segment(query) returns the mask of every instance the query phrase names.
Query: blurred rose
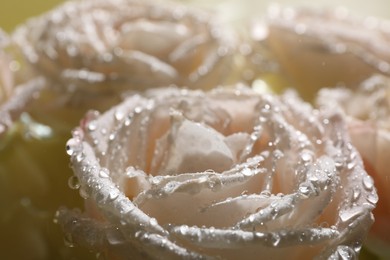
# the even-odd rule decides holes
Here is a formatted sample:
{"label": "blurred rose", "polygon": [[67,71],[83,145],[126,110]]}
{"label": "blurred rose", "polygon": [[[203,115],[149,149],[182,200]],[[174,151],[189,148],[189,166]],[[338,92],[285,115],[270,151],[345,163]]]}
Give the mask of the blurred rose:
{"label": "blurred rose", "polygon": [[[328,10],[324,9],[292,8],[280,7],[276,5],[270,8],[267,22],[268,34],[266,42],[271,50],[275,55],[281,66],[282,70],[304,97],[310,100],[315,96],[316,91],[322,87],[334,86],[340,83],[352,88],[375,73],[390,75],[390,50],[387,45],[390,40],[390,22],[371,17],[361,18],[349,13],[347,9],[341,8]],[[259,23],[253,28],[263,27],[264,23]]]}
{"label": "blurred rose", "polygon": [[388,167],[388,157],[390,153],[390,79],[382,76],[374,76],[362,83],[356,91],[344,88],[336,89],[324,89],[319,92],[318,103],[322,108],[327,107],[330,109],[338,108],[344,113],[348,120],[349,132],[353,143],[357,148],[363,158],[366,170],[374,178],[379,197],[378,207],[374,210],[375,222],[371,231],[372,237],[370,246],[374,248],[374,253],[383,254],[390,258],[390,240],[389,236],[390,232],[390,171]]}
{"label": "blurred rose", "polygon": [[344,123],[336,113],[320,113],[302,102],[292,92],[280,97],[259,94],[246,88],[231,90],[218,89],[207,92],[172,89],[150,90],[144,96],[136,95],[101,115],[96,112],[89,113],[67,143],[67,153],[71,155],[72,165],[81,194],[86,200],[86,213],[61,209],[57,216],[67,235],[73,242],[121,259],[130,257],[181,258],[220,257],[224,259],[250,259],[260,257],[278,259],[311,259],[315,257],[354,258],[358,254],[363,240],[373,220],[371,212],[378,200],[372,179],[365,173],[360,157],[348,140]]}
{"label": "blurred rose", "polygon": [[[27,59],[38,72],[47,76],[69,91],[74,91],[75,85],[79,87],[78,91],[95,95],[101,91],[106,95],[110,93],[119,93],[131,89],[143,90],[149,87],[167,86],[173,84],[195,88],[211,88],[226,81],[231,70],[233,53],[237,41],[232,33],[223,27],[208,13],[171,3],[155,3],[151,1],[121,0],[108,1],[104,0],[90,1],[70,1],[40,17],[30,20],[28,24],[17,29],[13,37],[22,48]],[[107,84],[113,85],[108,89]]]}

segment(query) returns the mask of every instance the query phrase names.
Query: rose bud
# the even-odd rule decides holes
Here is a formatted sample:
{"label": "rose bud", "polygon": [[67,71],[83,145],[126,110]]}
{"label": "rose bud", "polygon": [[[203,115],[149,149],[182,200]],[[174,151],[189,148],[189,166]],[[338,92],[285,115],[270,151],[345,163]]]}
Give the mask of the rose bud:
{"label": "rose bud", "polygon": [[32,19],[25,25],[16,30],[13,36],[18,45],[20,45],[27,60],[36,70],[38,74],[42,74],[53,80],[59,88],[77,92],[81,95],[89,94],[95,96],[99,94],[119,94],[129,90],[143,90],[151,87],[168,86],[172,84],[194,88],[211,88],[226,81],[232,68],[232,60],[236,42],[234,34],[229,30],[223,27],[207,12],[172,3],[155,3],[151,1],[121,0],[108,1],[99,0],[97,1],[69,1],[40,17]]}
{"label": "rose bud", "polygon": [[[388,45],[390,34],[390,23],[373,17],[361,18],[349,13],[345,8],[330,9],[288,8],[275,5],[270,8],[266,26],[268,33],[265,42],[276,57],[281,67],[281,73],[286,76],[299,91],[304,98],[311,100],[315,97],[315,93],[321,88],[343,84],[349,87],[353,87],[372,75],[378,73],[390,76],[390,52]],[[258,23],[253,30],[264,27],[264,23]]]}
{"label": "rose bud", "polygon": [[91,111],[73,132],[73,137],[66,143],[75,177],[80,185],[80,193],[85,199],[85,212],[62,209],[58,211],[57,220],[74,243],[103,253],[111,259],[145,258],[160,259],[206,258],[237,259],[255,259],[259,258],[286,259],[338,258],[352,259],[357,258],[362,242],[373,221],[372,212],[378,199],[372,178],[365,172],[361,158],[350,142],[342,116],[334,112],[320,112],[303,102],[292,92],[279,97],[258,93],[248,88],[242,87],[234,89],[216,89],[210,92],[170,89],[151,90],[143,95],[134,95],[102,114]]}
{"label": "rose bud", "polygon": [[330,89],[324,89],[319,92],[317,101],[318,105],[324,109],[339,109],[344,115],[348,123],[348,128],[352,142],[362,156],[366,170],[375,179],[375,185],[378,190],[379,199],[377,207],[374,211],[375,222],[371,231],[368,246],[373,249],[374,253],[380,255],[385,259],[390,257],[390,189],[390,172],[387,165],[388,156],[390,155],[390,79],[383,76],[376,75],[365,81],[354,91],[346,88]]}

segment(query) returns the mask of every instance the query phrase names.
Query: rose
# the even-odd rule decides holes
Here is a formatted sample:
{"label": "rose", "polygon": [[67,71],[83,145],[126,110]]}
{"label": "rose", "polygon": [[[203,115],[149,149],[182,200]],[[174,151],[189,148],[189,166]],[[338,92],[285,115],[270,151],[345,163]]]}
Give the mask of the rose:
{"label": "rose", "polygon": [[[63,88],[74,92],[74,85],[80,86],[77,91],[96,95],[100,90],[104,94],[119,94],[130,89],[144,90],[149,87],[166,86],[173,84],[195,88],[211,88],[226,81],[233,64],[232,59],[236,41],[235,36],[228,30],[220,25],[209,14],[202,11],[171,3],[155,3],[151,1],[119,0],[109,1],[99,0],[97,1],[70,1],[40,17],[30,20],[28,24],[17,29],[13,37],[22,48],[27,59],[38,72],[52,79]],[[114,85],[107,89],[107,84]]]}
{"label": "rose", "polygon": [[342,111],[348,122],[348,128],[352,142],[357,148],[363,159],[368,173],[374,178],[380,199],[377,207],[374,211],[375,218],[375,222],[371,231],[371,237],[369,246],[373,248],[375,253],[382,254],[384,258],[389,257],[390,253],[388,247],[390,244],[389,236],[390,230],[390,193],[389,189],[390,181],[390,172],[387,166],[388,155],[390,154],[390,124],[389,120],[390,110],[390,78],[377,75],[365,81],[354,91],[345,88],[333,89],[324,89],[319,92],[317,104],[323,108],[336,107]]}
{"label": "rose", "polygon": [[220,257],[224,259],[250,258],[274,258],[353,257],[357,255],[365,235],[373,221],[371,212],[377,200],[377,195],[371,178],[365,172],[359,155],[349,141],[343,120],[337,113],[325,113],[314,110],[291,93],[279,97],[258,93],[246,88],[231,90],[218,89],[208,92],[173,89],[149,90],[144,96],[135,95],[100,116],[96,111],[88,114],[67,144],[67,153],[71,155],[72,168],[80,184],[80,193],[86,200],[86,213],[61,209],[56,218],[74,243],[107,253],[111,257],[191,258]]}
{"label": "rose", "polygon": [[[339,8],[328,10],[324,9],[294,8],[282,8],[276,5],[270,8],[267,24],[268,34],[266,43],[281,65],[281,70],[306,99],[312,100],[319,88],[333,86],[341,83],[352,88],[375,73],[390,75],[390,52],[387,46],[390,35],[389,22],[378,18],[370,17],[362,18],[352,14],[344,8]],[[264,26],[262,23],[258,23],[253,29]]]}

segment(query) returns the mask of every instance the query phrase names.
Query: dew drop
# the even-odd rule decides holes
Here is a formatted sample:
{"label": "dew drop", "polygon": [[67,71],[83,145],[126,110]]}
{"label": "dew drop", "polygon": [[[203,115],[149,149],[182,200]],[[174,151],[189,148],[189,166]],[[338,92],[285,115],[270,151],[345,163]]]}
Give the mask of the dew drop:
{"label": "dew drop", "polygon": [[138,114],[141,113],[142,109],[142,107],[138,106],[134,108],[134,113]]}
{"label": "dew drop", "polygon": [[353,201],[359,200],[357,199],[359,198],[361,193],[359,189],[357,188],[356,187],[353,191],[353,195],[352,198],[353,196]]}
{"label": "dew drop", "polygon": [[72,189],[79,189],[80,187],[80,185],[79,180],[77,176],[71,176],[70,178],[69,176],[68,182],[68,186]]}
{"label": "dew drop", "polygon": [[309,162],[312,161],[313,158],[312,155],[309,151],[302,151],[300,155],[302,160],[305,162]]}
{"label": "dew drop", "polygon": [[115,134],[110,134],[109,136],[109,140],[112,141],[115,139]]}
{"label": "dew drop", "polygon": [[368,194],[367,199],[367,201],[371,203],[372,204],[376,204],[378,201],[378,195],[375,193],[370,193],[372,194]]}
{"label": "dew drop", "polygon": [[307,236],[305,232],[301,232],[303,233],[299,234],[299,241],[301,242],[305,241],[305,240]]}
{"label": "dew drop", "polygon": [[252,171],[248,168],[244,168],[241,172],[243,175],[249,177],[254,175],[254,172]]}
{"label": "dew drop", "polygon": [[116,110],[115,115],[114,113],[114,117],[117,121],[121,121],[124,117],[124,113],[120,110]]}
{"label": "dew drop", "polygon": [[77,153],[76,160],[78,163],[79,163],[84,160],[85,156],[84,153],[79,153],[78,155]]}
{"label": "dew drop", "polygon": [[261,191],[260,195],[263,197],[267,198],[271,196],[271,192],[268,190],[263,190],[265,191]]}
{"label": "dew drop", "polygon": [[189,229],[188,226],[184,225],[180,227],[180,232],[182,235],[186,235]]}
{"label": "dew drop", "polygon": [[276,234],[275,233],[272,237],[272,245],[276,247],[277,246],[278,246],[281,240],[280,236]]}
{"label": "dew drop", "polygon": [[113,190],[109,192],[108,199],[112,201],[118,198],[119,196],[119,192],[117,190]]}
{"label": "dew drop", "polygon": [[79,192],[80,196],[84,199],[88,199],[89,197],[89,195],[84,187],[80,187]]}
{"label": "dew drop", "polygon": [[154,218],[150,218],[149,223],[151,226],[157,226],[158,223],[156,219]]}
{"label": "dew drop", "polygon": [[355,254],[353,250],[347,246],[338,246],[337,251],[338,254],[342,260],[348,260],[355,259]]}
{"label": "dew drop", "polygon": [[99,177],[104,178],[108,178],[109,176],[109,170],[106,168],[101,168],[99,172]]}
{"label": "dew drop", "polygon": [[92,132],[96,130],[97,128],[97,126],[96,121],[92,120],[94,121],[90,121],[87,126],[88,131]]}
{"label": "dew drop", "polygon": [[76,152],[78,151],[77,147],[78,147],[79,142],[73,138],[69,140],[66,145],[66,150],[67,154],[71,156]]}
{"label": "dew drop", "polygon": [[373,179],[370,176],[366,175],[363,179],[363,184],[364,188],[368,190],[372,190],[374,185]]}
{"label": "dew drop", "polygon": [[299,190],[299,194],[302,196],[307,198],[308,197],[310,193],[310,189],[309,187],[305,185],[301,185],[298,190]]}

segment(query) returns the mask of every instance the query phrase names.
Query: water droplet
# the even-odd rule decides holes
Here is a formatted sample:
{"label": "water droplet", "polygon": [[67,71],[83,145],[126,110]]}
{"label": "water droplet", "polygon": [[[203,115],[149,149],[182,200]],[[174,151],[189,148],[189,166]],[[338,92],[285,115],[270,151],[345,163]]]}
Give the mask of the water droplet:
{"label": "water droplet", "polygon": [[88,193],[84,187],[80,187],[79,192],[80,196],[84,199],[88,199],[89,198],[89,194]]}
{"label": "water droplet", "polygon": [[83,153],[78,153],[76,157],[76,161],[80,163],[80,162],[84,160],[85,156],[85,154]]}
{"label": "water droplet", "polygon": [[119,196],[119,192],[117,190],[113,190],[109,192],[109,194],[108,199],[112,201],[118,198]]}
{"label": "water droplet", "polygon": [[302,232],[299,236],[299,241],[301,242],[305,241],[305,240],[307,236],[305,232]]}
{"label": "water droplet", "polygon": [[272,237],[272,245],[276,247],[277,246],[278,246],[281,240],[280,236],[278,234],[274,234]]}
{"label": "water droplet", "polygon": [[283,157],[284,155],[282,151],[278,149],[277,149],[273,151],[273,156],[275,159],[279,159]]}
{"label": "water droplet", "polygon": [[68,182],[68,186],[72,189],[79,189],[80,187],[80,185],[79,180],[77,176],[71,176],[70,178],[69,176]]}
{"label": "water droplet", "polygon": [[97,126],[96,121],[92,120],[94,121],[90,121],[87,126],[88,131],[92,132],[96,130],[97,128]]}
{"label": "water droplet", "polygon": [[106,168],[101,168],[99,172],[99,177],[104,178],[108,178],[109,176],[109,170]]}
{"label": "water droplet", "polygon": [[180,227],[180,232],[182,235],[186,235],[189,229],[188,226],[184,225]]}
{"label": "water droplet", "polygon": [[124,113],[120,110],[116,110],[115,114],[114,115],[114,116],[117,121],[121,121],[124,117]]}
{"label": "water droplet", "polygon": [[310,195],[310,188],[306,185],[301,185],[298,190],[300,195],[306,198]]}
{"label": "water droplet", "polygon": [[309,151],[305,150],[303,151],[302,151],[300,155],[301,159],[305,162],[311,162],[313,158],[312,153]]}
{"label": "water droplet", "polygon": [[271,196],[271,192],[268,190],[263,190],[265,191],[261,191],[260,195],[263,197],[267,198]]}
{"label": "water droplet", "polygon": [[365,176],[364,176],[363,180],[363,184],[364,188],[368,190],[372,190],[374,185],[373,178],[372,180],[371,176],[367,175]]}
{"label": "water droplet", "polygon": [[66,145],[66,150],[67,154],[71,156],[76,152],[79,150],[77,148],[79,143],[76,139],[73,138],[69,140]]}
{"label": "water droplet", "polygon": [[151,226],[157,226],[158,223],[156,219],[154,218],[150,218],[149,223]]}
{"label": "water droplet", "polygon": [[341,245],[343,246],[338,246],[337,251],[338,254],[342,260],[348,260],[355,259],[355,257],[356,257],[354,252],[350,247]]}
{"label": "water droplet", "polygon": [[243,175],[249,177],[254,175],[254,173],[251,169],[247,168],[244,168],[241,172]]}
{"label": "water droplet", "polygon": [[367,199],[367,201],[371,203],[372,204],[376,204],[378,201],[378,195],[375,193],[370,193],[372,194],[368,194]]}
{"label": "water droplet", "polygon": [[353,244],[353,248],[355,252],[359,254],[360,251],[362,247],[362,244],[360,242],[356,242]]}
{"label": "water droplet", "polygon": [[358,188],[354,188],[356,189],[353,189],[353,194],[352,198],[353,196],[353,201],[359,200],[357,199],[359,198],[361,193],[359,189]]}
{"label": "water droplet", "polygon": [[109,140],[112,141],[115,139],[115,134],[110,134],[109,136]]}
{"label": "water droplet", "polygon": [[142,107],[138,106],[134,108],[134,113],[138,114],[141,113],[142,109]]}

